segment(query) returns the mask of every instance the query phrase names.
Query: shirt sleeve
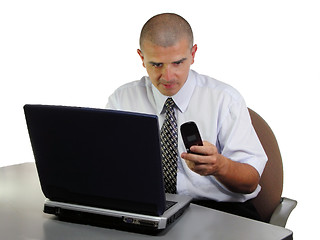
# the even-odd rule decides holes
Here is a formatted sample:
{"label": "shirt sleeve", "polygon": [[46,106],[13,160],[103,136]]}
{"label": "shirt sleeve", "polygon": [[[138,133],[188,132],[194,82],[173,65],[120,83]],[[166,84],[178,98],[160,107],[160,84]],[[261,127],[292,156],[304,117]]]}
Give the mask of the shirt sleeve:
{"label": "shirt sleeve", "polygon": [[219,127],[218,136],[219,150],[222,155],[234,161],[242,163],[246,163],[254,167],[258,171],[261,176],[267,161],[267,157],[262,146],[258,137],[252,125],[250,116],[247,108],[245,102],[241,96],[236,100],[232,101],[229,105],[221,119],[221,123]]}

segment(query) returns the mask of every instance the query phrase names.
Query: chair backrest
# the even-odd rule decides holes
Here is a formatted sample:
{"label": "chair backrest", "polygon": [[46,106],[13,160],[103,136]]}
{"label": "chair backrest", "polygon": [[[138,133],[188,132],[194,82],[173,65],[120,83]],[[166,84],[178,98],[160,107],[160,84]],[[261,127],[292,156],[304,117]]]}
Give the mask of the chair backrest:
{"label": "chair backrest", "polygon": [[283,169],[282,160],[278,144],[274,134],[269,126],[264,119],[251,109],[248,109],[251,119],[254,128],[266,153],[268,157],[268,161],[266,165],[263,173],[260,180],[261,190],[259,194],[253,201],[253,203],[261,216],[263,221],[269,222],[271,216],[276,207],[278,206],[281,201],[281,197],[283,188]]}

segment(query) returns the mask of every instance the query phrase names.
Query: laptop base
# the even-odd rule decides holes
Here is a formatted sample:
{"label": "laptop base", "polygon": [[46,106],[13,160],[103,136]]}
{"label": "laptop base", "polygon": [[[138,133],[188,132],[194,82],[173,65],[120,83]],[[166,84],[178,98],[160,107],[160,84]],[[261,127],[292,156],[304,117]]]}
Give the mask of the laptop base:
{"label": "laptop base", "polygon": [[124,231],[137,233],[149,235],[156,235],[162,231],[162,229],[150,229],[150,227],[146,227],[141,225],[132,226],[134,225],[124,223],[121,218],[114,217],[102,215],[76,211],[72,210],[60,209],[58,215],[56,212],[58,208],[45,207],[44,212],[50,214],[56,215],[59,221],[78,224],[88,225],[98,227],[113,229]]}
{"label": "laptop base", "polygon": [[52,200],[47,199],[44,204],[44,213],[56,215],[59,220],[74,223],[90,225],[134,232],[152,235],[156,234],[167,228],[172,223],[182,215],[185,210],[189,207],[189,203],[187,204],[174,214],[168,218],[164,216],[155,216],[124,212],[120,211],[116,211],[108,209],[98,208],[74,204],[51,201]]}

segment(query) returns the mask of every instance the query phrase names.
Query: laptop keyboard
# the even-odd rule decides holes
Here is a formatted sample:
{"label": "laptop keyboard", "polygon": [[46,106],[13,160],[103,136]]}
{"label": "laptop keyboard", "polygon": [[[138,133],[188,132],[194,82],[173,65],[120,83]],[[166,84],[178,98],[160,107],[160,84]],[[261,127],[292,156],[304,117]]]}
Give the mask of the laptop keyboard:
{"label": "laptop keyboard", "polygon": [[167,210],[177,203],[178,202],[170,201],[166,200],[165,206],[165,210]]}

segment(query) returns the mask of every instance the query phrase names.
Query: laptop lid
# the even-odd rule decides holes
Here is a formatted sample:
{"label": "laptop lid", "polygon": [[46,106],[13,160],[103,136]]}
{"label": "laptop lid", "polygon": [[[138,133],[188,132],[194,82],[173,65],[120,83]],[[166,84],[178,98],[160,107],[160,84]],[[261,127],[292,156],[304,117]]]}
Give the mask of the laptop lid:
{"label": "laptop lid", "polygon": [[60,106],[36,105],[25,105],[24,109],[29,133],[42,190],[45,196],[53,201],[92,206],[93,207],[104,208],[159,216],[163,214],[165,207],[165,196],[163,184],[158,121],[157,116],[145,114],[111,110]]}

